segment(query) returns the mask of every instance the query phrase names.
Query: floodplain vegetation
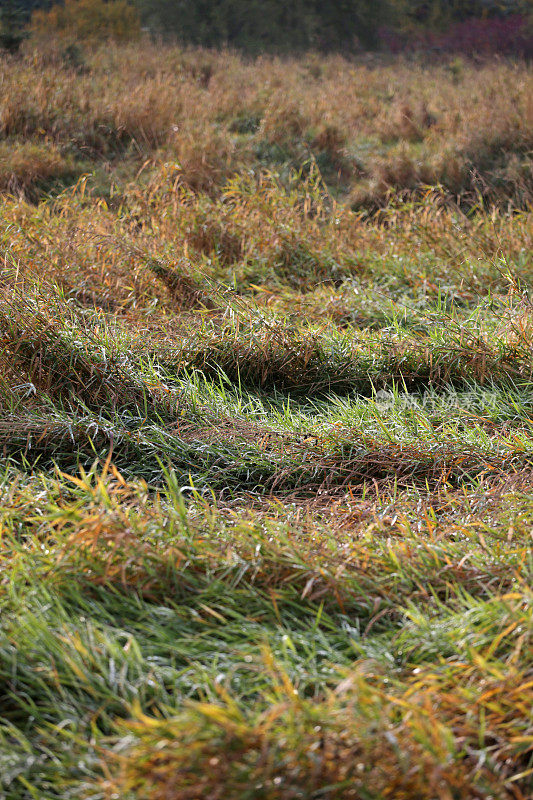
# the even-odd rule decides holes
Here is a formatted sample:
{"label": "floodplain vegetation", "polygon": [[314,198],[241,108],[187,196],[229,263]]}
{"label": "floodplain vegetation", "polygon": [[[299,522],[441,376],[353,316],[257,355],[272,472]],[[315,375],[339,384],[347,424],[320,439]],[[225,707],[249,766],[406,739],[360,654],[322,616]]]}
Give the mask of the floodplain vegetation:
{"label": "floodplain vegetation", "polygon": [[526,64],[302,56],[298,59],[257,58],[141,43],[88,50],[49,43],[20,56],[3,58],[0,73],[0,282],[0,561],[0,796],[15,800],[64,798],[172,800],[382,800],[527,800],[533,783],[532,556],[533,504],[533,280],[532,229],[533,71]]}

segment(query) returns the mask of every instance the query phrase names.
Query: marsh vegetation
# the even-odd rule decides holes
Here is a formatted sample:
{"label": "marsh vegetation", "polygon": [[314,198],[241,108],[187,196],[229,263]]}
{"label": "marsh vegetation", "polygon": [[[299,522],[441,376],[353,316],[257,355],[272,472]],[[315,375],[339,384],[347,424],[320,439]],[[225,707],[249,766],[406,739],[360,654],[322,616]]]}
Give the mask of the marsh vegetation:
{"label": "marsh vegetation", "polygon": [[2,60],[0,105],[0,411],[0,559],[0,795],[15,800],[64,798],[231,799],[527,798],[533,777],[531,558],[533,449],[532,69],[523,63],[442,63],[378,56],[245,57],[143,43],[65,51],[59,43]]}

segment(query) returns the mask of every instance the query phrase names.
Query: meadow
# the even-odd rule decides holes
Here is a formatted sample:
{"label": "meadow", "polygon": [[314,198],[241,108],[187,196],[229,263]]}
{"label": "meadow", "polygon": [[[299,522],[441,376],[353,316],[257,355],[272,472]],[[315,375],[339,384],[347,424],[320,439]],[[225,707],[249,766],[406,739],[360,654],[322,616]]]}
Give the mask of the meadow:
{"label": "meadow", "polygon": [[532,556],[533,506],[533,69],[521,62],[370,56],[246,57],[144,42],[91,49],[46,42],[0,62],[0,560],[0,796],[11,800],[87,798],[94,800],[387,800],[528,800],[533,783]]}

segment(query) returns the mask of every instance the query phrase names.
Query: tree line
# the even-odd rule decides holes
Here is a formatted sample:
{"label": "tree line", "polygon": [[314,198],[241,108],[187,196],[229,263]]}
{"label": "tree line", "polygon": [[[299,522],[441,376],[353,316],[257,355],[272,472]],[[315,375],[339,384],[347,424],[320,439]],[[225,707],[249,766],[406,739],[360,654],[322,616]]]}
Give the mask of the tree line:
{"label": "tree line", "polygon": [[[186,43],[208,46],[226,45],[254,52],[269,50],[281,51],[314,48],[324,50],[351,49],[356,45],[368,48],[377,46],[381,29],[406,31],[416,29],[439,30],[452,23],[475,18],[505,17],[511,15],[532,15],[533,0],[378,0],[255,0],[131,0],[130,4],[135,7],[144,28],[157,34],[175,37]],[[0,0],[0,36],[8,48],[11,36],[13,49],[33,11],[50,8],[55,3],[84,6],[88,13],[98,6],[114,4],[118,0]]]}

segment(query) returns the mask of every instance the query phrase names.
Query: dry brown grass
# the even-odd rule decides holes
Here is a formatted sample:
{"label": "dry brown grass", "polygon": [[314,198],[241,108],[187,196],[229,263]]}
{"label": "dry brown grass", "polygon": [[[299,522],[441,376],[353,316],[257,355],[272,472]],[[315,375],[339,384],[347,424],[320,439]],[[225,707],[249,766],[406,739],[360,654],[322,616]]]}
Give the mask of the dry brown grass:
{"label": "dry brown grass", "polygon": [[177,159],[186,182],[196,190],[215,190],[235,169],[285,157],[300,163],[312,154],[323,164],[329,180],[358,204],[381,202],[388,189],[410,190],[420,184],[442,182],[452,193],[481,194],[491,202],[524,204],[532,199],[528,162],[533,124],[531,68],[518,64],[465,65],[459,81],[445,66],[418,66],[402,61],[368,66],[335,56],[321,58],[318,78],[305,61],[264,57],[249,63],[233,54],[163,48],[143,41],[141,58],[138,44],[85,53],[85,69],[80,72],[62,61],[61,49],[52,42],[44,50],[33,47],[22,61],[4,60],[0,122],[0,132],[6,137],[34,140],[46,135],[56,146],[92,157],[109,157],[128,146],[138,158]]}
{"label": "dry brown grass", "polygon": [[36,188],[50,186],[53,181],[67,181],[75,175],[75,169],[72,160],[64,157],[56,146],[30,142],[18,143],[13,146],[6,142],[0,142],[0,191],[12,194],[32,197]]}

